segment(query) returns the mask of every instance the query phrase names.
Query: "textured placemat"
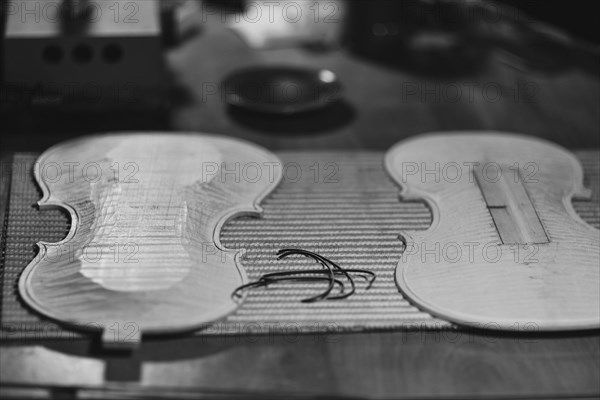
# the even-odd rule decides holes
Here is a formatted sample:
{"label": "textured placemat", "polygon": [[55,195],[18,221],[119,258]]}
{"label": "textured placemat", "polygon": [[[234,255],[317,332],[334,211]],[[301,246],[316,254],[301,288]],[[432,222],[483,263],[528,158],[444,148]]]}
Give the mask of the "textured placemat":
{"label": "textured placemat", "polygon": [[[262,218],[241,217],[230,221],[224,226],[221,235],[222,243],[230,248],[246,249],[242,262],[251,280],[267,272],[315,266],[309,260],[300,257],[277,261],[273,254],[282,247],[298,247],[318,252],[347,268],[367,268],[377,273],[377,279],[370,290],[365,291],[363,282],[358,278],[358,292],[351,298],[341,301],[325,301],[312,304],[300,303],[302,299],[318,293],[321,288],[312,283],[297,283],[252,291],[239,309],[225,320],[206,327],[200,334],[254,334],[312,332],[350,330],[354,331],[400,329],[445,329],[453,326],[415,308],[398,292],[394,280],[394,270],[403,250],[397,234],[403,230],[422,230],[429,226],[431,219],[430,211],[421,203],[399,201],[398,188],[388,177],[382,166],[383,153],[355,152],[315,153],[291,152],[278,154],[284,163],[284,181],[263,203],[264,213]],[[14,158],[8,218],[4,224],[3,244],[1,324],[4,338],[68,338],[74,335],[31,311],[19,300],[16,285],[20,273],[36,254],[35,243],[41,240],[55,242],[63,238],[69,230],[69,220],[61,210],[39,210],[34,206],[41,194],[30,173],[36,154],[16,154]],[[578,151],[577,155],[584,166],[587,186],[593,189],[593,201],[574,201],[575,210],[591,225],[600,228],[599,183],[600,162],[598,151]]]}

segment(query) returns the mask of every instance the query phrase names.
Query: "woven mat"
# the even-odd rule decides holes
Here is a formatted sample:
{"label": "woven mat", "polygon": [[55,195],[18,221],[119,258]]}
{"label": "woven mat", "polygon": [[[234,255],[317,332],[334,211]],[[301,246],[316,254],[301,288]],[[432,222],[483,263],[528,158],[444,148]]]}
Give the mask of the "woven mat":
{"label": "woven mat", "polygon": [[[213,324],[198,332],[203,335],[293,333],[299,332],[366,331],[398,329],[447,329],[453,326],[414,307],[398,292],[394,280],[394,271],[403,250],[397,234],[403,230],[425,230],[431,222],[430,212],[423,203],[399,202],[398,188],[388,177],[382,167],[382,153],[357,152],[315,153],[291,152],[279,154],[285,166],[283,183],[263,202],[264,213],[262,218],[242,217],[229,221],[223,228],[221,235],[223,244],[230,248],[247,250],[241,262],[252,280],[267,272],[314,266],[310,260],[300,257],[277,261],[274,255],[279,248],[296,247],[318,252],[347,268],[367,268],[378,274],[371,290],[365,291],[363,281],[357,280],[357,293],[349,299],[306,304],[299,301],[320,292],[314,283],[295,283],[251,291],[239,309],[223,321]],[[69,218],[60,210],[38,210],[34,205],[41,195],[32,177],[31,170],[37,154],[16,154],[14,158],[8,218],[4,225],[3,237],[1,325],[3,338],[14,339],[35,338],[52,339],[69,338],[77,335],[34,313],[19,299],[16,286],[20,273],[36,254],[35,243],[41,240],[55,242],[63,239],[69,229]],[[578,151],[577,155],[584,166],[587,187],[593,188],[593,201],[574,201],[575,210],[592,226],[600,228],[599,186],[600,164],[598,151]]]}

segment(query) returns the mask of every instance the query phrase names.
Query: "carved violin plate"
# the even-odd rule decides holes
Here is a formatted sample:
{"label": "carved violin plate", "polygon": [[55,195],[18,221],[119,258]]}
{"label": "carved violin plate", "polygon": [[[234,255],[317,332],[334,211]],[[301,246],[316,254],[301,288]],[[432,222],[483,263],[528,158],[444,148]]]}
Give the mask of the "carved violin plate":
{"label": "carved violin plate", "polygon": [[385,158],[386,170],[401,187],[403,200],[425,201],[431,209],[433,217],[431,228],[423,232],[403,232],[401,236],[407,247],[397,267],[396,280],[400,290],[417,306],[439,317],[461,324],[487,329],[516,330],[567,330],[600,328],[600,232],[588,225],[576,214],[570,201],[575,197],[589,199],[591,193],[584,188],[582,167],[574,156],[564,149],[545,141],[516,135],[476,133],[471,134],[445,133],[424,136],[402,142],[390,149]]}
{"label": "carved violin plate", "polygon": [[19,281],[20,294],[27,304],[44,315],[77,328],[102,330],[104,343],[118,345],[139,340],[141,334],[159,334],[194,330],[235,310],[240,304],[232,299],[232,291],[248,281],[239,260],[240,249],[225,249],[219,241],[220,228],[228,219],[241,214],[260,213],[259,203],[281,180],[281,164],[275,155],[247,142],[216,136],[192,134],[116,134],[79,139],[60,144],[48,150],[39,157],[34,173],[43,192],[40,207],[57,206],[67,210],[71,218],[71,228],[66,238],[58,243],[38,243],[40,253],[26,268]]}

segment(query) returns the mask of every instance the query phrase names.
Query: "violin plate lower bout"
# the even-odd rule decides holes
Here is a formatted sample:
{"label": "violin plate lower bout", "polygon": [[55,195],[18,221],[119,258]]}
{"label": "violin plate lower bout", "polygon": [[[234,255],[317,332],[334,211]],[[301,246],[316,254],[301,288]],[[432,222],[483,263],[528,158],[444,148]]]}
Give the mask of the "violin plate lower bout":
{"label": "violin plate lower bout", "polygon": [[143,334],[160,334],[195,330],[234,311],[238,305],[231,297],[232,291],[248,281],[239,261],[240,250],[224,249],[219,240],[221,225],[238,214],[260,213],[259,203],[281,180],[281,164],[276,156],[263,149],[245,142],[216,136],[176,134],[121,134],[80,139],[57,145],[40,156],[34,172],[44,194],[39,206],[57,206],[68,210],[71,218],[71,231],[60,243],[38,243],[41,252],[27,267],[19,281],[19,291],[25,302],[40,313],[76,328],[102,330],[103,341],[109,345],[135,345]]}
{"label": "violin plate lower bout", "polygon": [[516,135],[476,133],[471,134],[447,133],[425,136],[399,143],[387,153],[385,163],[387,171],[402,188],[402,197],[406,200],[424,200],[432,210],[432,226],[426,231],[400,233],[407,247],[396,269],[396,280],[400,290],[417,306],[437,316],[459,324],[488,329],[513,330],[564,330],[600,328],[600,233],[581,220],[572,207],[571,201],[574,197],[589,198],[590,193],[584,188],[582,167],[574,156],[564,149],[545,141]]}

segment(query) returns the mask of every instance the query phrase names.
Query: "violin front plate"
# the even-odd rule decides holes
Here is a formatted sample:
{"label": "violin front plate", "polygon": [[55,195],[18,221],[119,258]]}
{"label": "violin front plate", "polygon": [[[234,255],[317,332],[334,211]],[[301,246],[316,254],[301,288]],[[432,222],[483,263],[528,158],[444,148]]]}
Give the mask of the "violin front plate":
{"label": "violin front plate", "polygon": [[41,252],[27,267],[19,281],[19,290],[25,302],[40,313],[75,328],[102,330],[105,343],[138,342],[141,335],[188,331],[197,329],[234,311],[240,304],[230,296],[238,286],[248,282],[239,260],[240,249],[225,249],[219,240],[221,226],[235,215],[260,213],[259,202],[280,183],[282,172],[281,163],[275,155],[259,147],[242,141],[216,136],[193,134],[115,134],[80,139],[60,144],[48,150],[40,156],[34,170],[36,179],[43,191],[40,207],[54,206],[66,209],[71,217],[71,229],[67,237],[59,243],[38,243]]}

